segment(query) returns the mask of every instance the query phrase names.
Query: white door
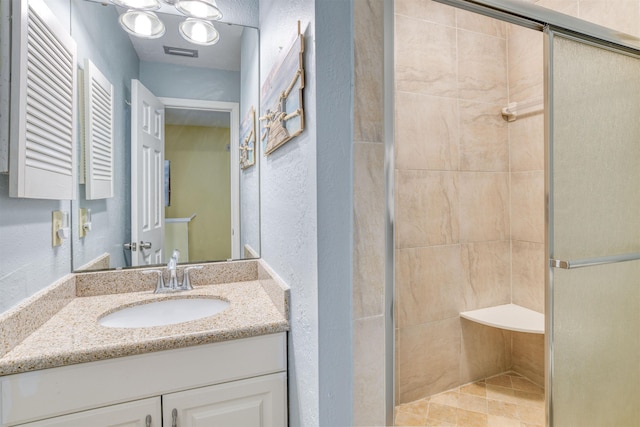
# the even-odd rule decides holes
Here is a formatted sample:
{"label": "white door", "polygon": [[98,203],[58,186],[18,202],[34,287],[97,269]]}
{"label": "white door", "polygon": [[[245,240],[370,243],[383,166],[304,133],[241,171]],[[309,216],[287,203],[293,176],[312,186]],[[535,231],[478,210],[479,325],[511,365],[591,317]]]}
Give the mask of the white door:
{"label": "white door", "polygon": [[159,264],[163,262],[164,232],[164,105],[145,87],[137,80],[132,80],[132,123],[131,198],[131,222],[132,248],[132,266]]}
{"label": "white door", "polygon": [[89,426],[94,427],[162,427],[161,410],[161,397],[155,397],[142,400],[120,404],[48,419],[32,423],[23,424],[24,427],[85,427]]}
{"label": "white door", "polygon": [[187,427],[238,426],[247,427],[283,427],[287,426],[286,403],[286,373],[278,373],[269,375],[176,393],[163,396],[163,414],[165,425]]}

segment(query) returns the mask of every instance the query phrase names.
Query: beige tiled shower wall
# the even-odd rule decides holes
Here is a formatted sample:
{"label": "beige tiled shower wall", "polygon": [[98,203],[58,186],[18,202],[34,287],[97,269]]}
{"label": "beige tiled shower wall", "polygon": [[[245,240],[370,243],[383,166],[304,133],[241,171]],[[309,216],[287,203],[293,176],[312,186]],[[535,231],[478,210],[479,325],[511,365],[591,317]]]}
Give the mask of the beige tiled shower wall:
{"label": "beige tiled shower wall", "polygon": [[354,243],[353,298],[354,370],[354,426],[382,426],[386,425],[385,412],[385,321],[383,313],[384,306],[385,260],[385,193],[384,164],[383,89],[383,0],[354,0],[354,41],[355,71],[354,102]]}
{"label": "beige tiled shower wall", "polygon": [[[544,163],[543,116],[539,113],[518,121],[515,131],[500,115],[501,110],[508,102],[542,96],[542,35],[527,29],[522,35],[505,23],[433,2],[413,0],[395,0],[396,202],[396,403],[408,402],[511,369],[520,368],[541,383],[543,376],[543,340],[530,334],[518,334],[473,323],[458,317],[461,311],[514,302],[539,311],[544,310]],[[519,351],[512,351],[515,342]]]}
{"label": "beige tiled shower wall", "polygon": [[[523,101],[542,93],[542,35],[424,0],[395,0],[396,17],[396,189],[397,195],[396,264],[397,295],[408,307],[398,306],[396,403],[402,403],[511,367],[541,384],[543,368],[543,336],[506,332],[460,320],[453,311],[512,301],[535,310],[543,311],[544,255],[542,245],[543,215],[537,216],[534,211],[543,212],[542,188],[543,154],[543,118],[539,113],[506,125],[498,114],[505,101]],[[355,95],[354,100],[354,276],[353,289],[354,351],[354,425],[384,425],[384,210],[383,79],[383,0],[354,0]],[[640,35],[640,0],[530,0],[536,4],[635,35]],[[452,265],[456,271],[445,271],[434,259]],[[490,210],[477,217],[470,215],[488,205]],[[511,267],[506,273],[502,267],[506,261]]]}

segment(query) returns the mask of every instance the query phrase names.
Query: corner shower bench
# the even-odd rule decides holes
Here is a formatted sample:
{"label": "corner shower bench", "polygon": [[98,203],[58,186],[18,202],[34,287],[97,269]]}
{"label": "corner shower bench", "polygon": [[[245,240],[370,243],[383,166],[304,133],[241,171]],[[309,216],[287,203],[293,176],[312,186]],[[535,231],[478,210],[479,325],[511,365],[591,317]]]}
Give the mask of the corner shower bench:
{"label": "corner shower bench", "polygon": [[515,304],[506,304],[502,305],[462,312],[461,311],[460,316],[466,319],[485,325],[513,331],[541,334],[544,334],[545,324],[545,319],[544,314],[526,308]]}

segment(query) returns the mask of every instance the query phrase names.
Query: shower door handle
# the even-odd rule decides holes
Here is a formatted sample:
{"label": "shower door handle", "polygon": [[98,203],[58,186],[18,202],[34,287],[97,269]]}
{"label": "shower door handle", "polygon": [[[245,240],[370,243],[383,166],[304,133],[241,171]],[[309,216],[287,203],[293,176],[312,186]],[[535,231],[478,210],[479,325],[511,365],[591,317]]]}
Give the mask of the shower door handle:
{"label": "shower door handle", "polygon": [[640,260],[640,253],[630,253],[626,254],[592,258],[572,260],[565,260],[549,259],[550,266],[554,268],[569,269],[588,267],[592,266],[610,264],[631,261]]}

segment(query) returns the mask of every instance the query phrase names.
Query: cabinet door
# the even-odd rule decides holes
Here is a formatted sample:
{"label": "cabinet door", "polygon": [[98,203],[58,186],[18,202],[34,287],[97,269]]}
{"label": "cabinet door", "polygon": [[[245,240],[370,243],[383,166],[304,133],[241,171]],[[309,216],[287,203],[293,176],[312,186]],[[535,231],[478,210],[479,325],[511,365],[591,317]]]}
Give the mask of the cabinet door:
{"label": "cabinet door", "polygon": [[165,427],[211,427],[215,426],[240,427],[277,427],[286,426],[287,422],[286,401],[286,373],[278,373],[269,375],[176,393],[163,396],[163,414]]}
{"label": "cabinet door", "polygon": [[130,402],[72,414],[20,425],[24,427],[138,427],[162,427],[161,412],[161,397],[156,397],[138,401]]}

